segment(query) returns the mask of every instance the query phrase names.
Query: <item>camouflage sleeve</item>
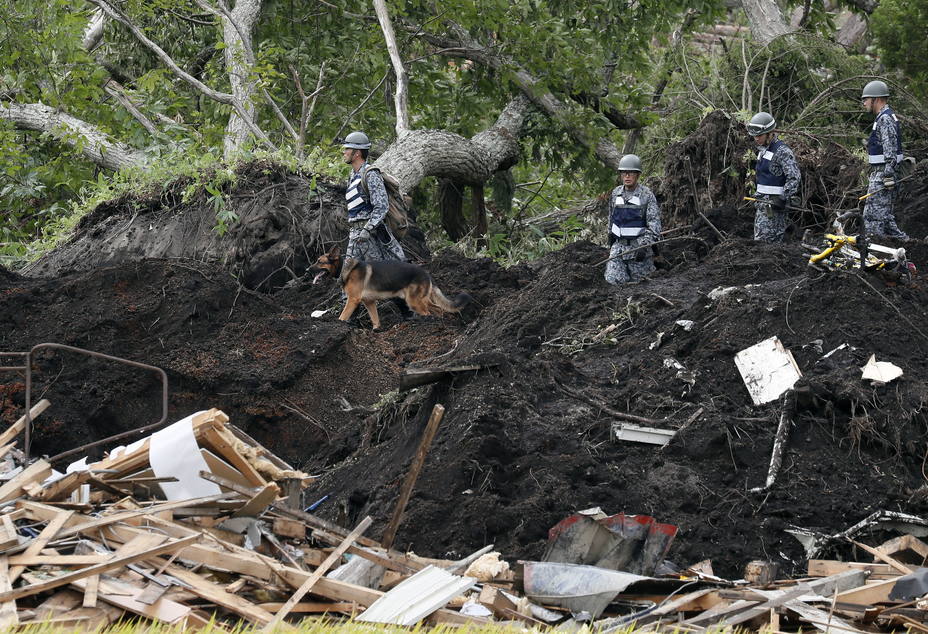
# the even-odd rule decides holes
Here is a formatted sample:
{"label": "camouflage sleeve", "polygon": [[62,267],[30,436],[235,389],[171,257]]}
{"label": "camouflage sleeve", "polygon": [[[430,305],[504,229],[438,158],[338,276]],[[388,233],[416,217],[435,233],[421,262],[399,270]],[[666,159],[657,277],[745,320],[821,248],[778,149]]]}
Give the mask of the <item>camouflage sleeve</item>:
{"label": "camouflage sleeve", "polygon": [[646,215],[648,228],[653,242],[659,239],[662,231],[662,226],[660,212],[656,198],[653,193],[649,191]]}
{"label": "camouflage sleeve", "polygon": [[372,169],[367,172],[366,176],[370,199],[369,201],[373,208],[371,215],[365,227],[372,232],[378,225],[382,223],[388,212],[388,199],[386,189],[381,175],[378,170]]}
{"label": "camouflage sleeve", "polygon": [[894,175],[898,161],[897,156],[897,151],[898,141],[896,129],[893,121],[890,116],[882,116],[877,119],[877,130],[885,162],[883,170],[884,176],[890,176]]}
{"label": "camouflage sleeve", "polygon": [[794,196],[798,191],[801,180],[801,173],[798,164],[792,151],[789,147],[783,145],[777,150],[775,158],[771,165],[771,170],[775,175],[785,177],[784,192],[784,196],[787,198]]}

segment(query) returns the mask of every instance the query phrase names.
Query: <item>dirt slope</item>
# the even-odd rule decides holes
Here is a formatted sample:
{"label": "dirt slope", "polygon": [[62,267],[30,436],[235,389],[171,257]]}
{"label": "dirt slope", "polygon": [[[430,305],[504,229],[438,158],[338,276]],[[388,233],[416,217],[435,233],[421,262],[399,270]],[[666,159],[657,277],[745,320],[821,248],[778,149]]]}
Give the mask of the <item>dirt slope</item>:
{"label": "dirt slope", "polygon": [[[157,365],[170,375],[172,420],[207,407],[221,407],[237,424],[293,464],[322,476],[305,495],[308,503],[329,494],[319,513],[349,524],[368,513],[376,518],[375,535],[384,526],[432,405],[443,403],[446,413],[396,543],[424,555],[461,555],[492,542],[509,557],[538,557],[549,527],[574,510],[599,505],[609,512],[648,513],[681,527],[670,557],[682,565],[710,557],[721,574],[737,575],[748,558],[765,557],[780,561],[787,571],[800,572],[805,564],[799,544],[782,530],[792,524],[834,533],[879,508],[928,514],[923,462],[928,431],[925,406],[928,401],[928,287],[920,276],[912,286],[892,285],[878,276],[819,272],[806,267],[807,254],[796,240],[774,247],[749,242],[750,218],[730,200],[706,215],[731,237],[723,243],[690,207],[676,210],[680,226],[694,222],[701,241],[682,242],[663,251],[664,267],[646,283],[613,289],[601,279],[605,249],[584,241],[513,270],[448,252],[438,254],[428,268],[445,292],[469,291],[480,309],[468,322],[453,317],[398,324],[387,307],[384,333],[352,328],[333,319],[341,300],[332,285],[311,286],[306,276],[270,294],[240,287],[222,264],[182,259],[143,259],[40,278],[0,271],[0,351],[25,350],[42,340],[66,343]],[[57,352],[40,355],[34,389],[55,404],[36,424],[35,450],[46,455],[159,419],[159,384],[145,373]],[[784,468],[775,488],[763,494],[748,493],[765,480],[779,404],[754,407],[731,359],[737,351],[774,334],[793,352],[803,373]],[[665,448],[610,441],[611,418],[602,408],[635,413],[680,431]],[[404,367],[481,362],[491,367],[402,394],[392,394]],[[859,369],[870,354],[903,367],[904,377],[884,387],[861,381]],[[9,372],[0,378],[0,415],[9,422],[22,412],[23,381]],[[900,212],[901,226],[916,235],[928,232],[920,203],[913,196]],[[911,257],[928,272],[928,248],[909,243]],[[741,287],[716,300],[707,296],[714,288]],[[928,173],[921,172],[912,191],[928,190]],[[309,316],[316,309],[331,309],[319,320]],[[676,322],[693,321],[690,331]]]}

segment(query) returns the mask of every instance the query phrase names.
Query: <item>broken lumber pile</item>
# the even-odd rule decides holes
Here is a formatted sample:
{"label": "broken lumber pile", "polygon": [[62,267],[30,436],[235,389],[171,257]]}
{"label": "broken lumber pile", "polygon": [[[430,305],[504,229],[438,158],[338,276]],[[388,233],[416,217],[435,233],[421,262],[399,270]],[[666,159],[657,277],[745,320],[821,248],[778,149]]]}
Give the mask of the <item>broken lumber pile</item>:
{"label": "broken lumber pile", "polygon": [[[928,630],[928,545],[908,533],[875,547],[851,540],[867,525],[885,518],[878,514],[839,535],[873,561],[809,560],[806,578],[780,581],[771,562],[751,561],[742,580],[730,581],[715,576],[708,560],[681,570],[663,560],[678,528],[642,515],[608,515],[597,508],[580,511],[552,527],[544,562],[518,562],[513,568],[488,546],[459,561],[430,559],[392,549],[392,540],[444,409],[436,406],[381,542],[366,535],[373,519],[364,517],[351,529],[304,511],[301,493],[314,479],[288,465],[233,425],[221,410],[199,412],[130,445],[113,449],[101,461],[78,460],[59,472],[44,459],[25,464],[15,446],[22,419],[0,435],[0,624],[5,629],[43,622],[84,631],[127,619],[186,628],[234,629],[244,624],[266,631],[285,630],[306,616],[325,614],[373,623],[478,625],[494,621],[534,627],[586,625],[603,633],[633,626],[682,631],[738,628],[778,631],[814,628],[824,631],[848,632],[902,629]],[[30,411],[33,419],[50,405],[44,401]],[[928,522],[907,515],[907,522],[928,526]],[[840,536],[816,536],[818,545]]]}

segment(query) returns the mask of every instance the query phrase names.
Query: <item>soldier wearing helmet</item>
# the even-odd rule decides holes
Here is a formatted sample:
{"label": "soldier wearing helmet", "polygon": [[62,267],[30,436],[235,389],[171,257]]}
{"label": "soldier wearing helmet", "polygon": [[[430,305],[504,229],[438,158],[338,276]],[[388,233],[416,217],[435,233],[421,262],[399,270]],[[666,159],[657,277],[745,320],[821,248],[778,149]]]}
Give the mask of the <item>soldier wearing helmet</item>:
{"label": "soldier wearing helmet", "polygon": [[766,112],[759,112],[752,117],[746,127],[759,149],[756,166],[756,194],[754,232],[754,240],[768,242],[782,242],[787,226],[787,211],[789,199],[797,193],[801,179],[800,169],[792,151],[785,143],[776,137],[776,122],[773,116]]}
{"label": "soldier wearing helmet", "polygon": [[610,247],[610,257],[606,264],[605,281],[615,285],[638,281],[655,270],[651,244],[659,239],[662,230],[660,212],[655,196],[649,188],[638,183],[642,169],[640,158],[632,153],[621,157],[618,169],[623,184],[612,191],[610,200],[611,204],[608,239]]}
{"label": "soldier wearing helmet", "polygon": [[[407,260],[402,247],[384,222],[389,208],[388,195],[379,169],[370,169],[367,160],[371,144],[370,140],[364,132],[356,131],[347,135],[342,146],[344,162],[352,167],[346,192],[349,232],[349,239],[345,254],[346,259],[367,260]],[[402,298],[392,298],[403,320],[415,317]]]}
{"label": "soldier wearing helmet", "polygon": [[889,88],[883,81],[875,80],[866,84],[861,95],[864,109],[876,116],[867,145],[868,159],[871,169],[868,181],[868,197],[865,204],[863,215],[866,233],[871,236],[886,236],[906,240],[909,236],[897,226],[894,215],[893,200],[896,189],[896,173],[903,159],[901,135],[899,122],[895,114],[888,104]]}

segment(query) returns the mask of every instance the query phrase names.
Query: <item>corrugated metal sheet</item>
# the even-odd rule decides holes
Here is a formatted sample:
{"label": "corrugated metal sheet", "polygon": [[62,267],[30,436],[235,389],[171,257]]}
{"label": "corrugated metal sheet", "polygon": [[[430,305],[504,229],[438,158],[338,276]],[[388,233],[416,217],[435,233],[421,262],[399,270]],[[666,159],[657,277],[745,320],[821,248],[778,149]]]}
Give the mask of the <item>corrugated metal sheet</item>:
{"label": "corrugated metal sheet", "polygon": [[476,583],[475,579],[455,575],[437,567],[430,566],[423,569],[388,592],[357,617],[359,621],[393,624],[405,626],[413,625],[445,605],[453,598],[466,591]]}

